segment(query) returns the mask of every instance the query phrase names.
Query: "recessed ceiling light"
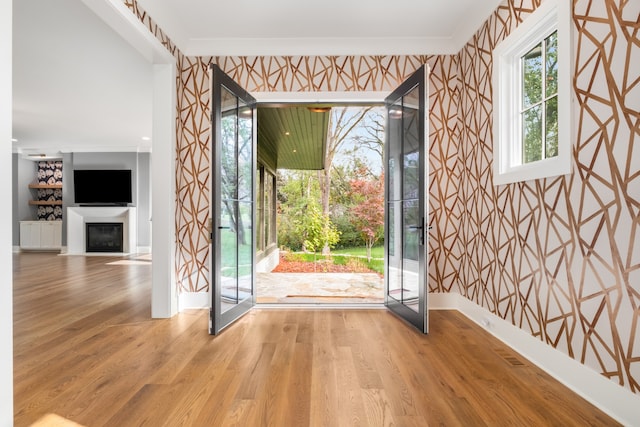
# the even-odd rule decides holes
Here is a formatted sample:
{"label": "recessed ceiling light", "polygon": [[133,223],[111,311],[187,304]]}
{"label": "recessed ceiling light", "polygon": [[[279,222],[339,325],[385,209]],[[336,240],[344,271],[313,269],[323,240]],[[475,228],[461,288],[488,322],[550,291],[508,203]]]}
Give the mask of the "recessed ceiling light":
{"label": "recessed ceiling light", "polygon": [[143,136],[141,139],[144,141],[150,141],[151,139],[151,138],[147,136]]}
{"label": "recessed ceiling light", "polygon": [[308,107],[308,110],[312,112],[319,113],[325,113],[330,111],[331,109],[331,107]]}
{"label": "recessed ceiling light", "polygon": [[389,110],[389,116],[394,119],[398,119],[401,118],[403,114],[401,109],[397,108],[398,107],[394,107]]}
{"label": "recessed ceiling light", "polygon": [[10,139],[13,141],[11,142],[18,142],[18,139],[14,138]]}

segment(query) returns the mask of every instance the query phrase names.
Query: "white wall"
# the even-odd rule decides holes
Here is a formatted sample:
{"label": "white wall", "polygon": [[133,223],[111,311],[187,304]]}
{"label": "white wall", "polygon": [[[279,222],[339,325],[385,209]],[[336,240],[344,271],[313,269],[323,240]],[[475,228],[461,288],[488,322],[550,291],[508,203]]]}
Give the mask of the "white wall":
{"label": "white wall", "polygon": [[[11,210],[0,210],[0,382],[0,426],[11,426],[13,422],[13,359],[12,280]],[[11,195],[12,173],[11,136],[12,130],[12,0],[0,0],[0,93],[4,94],[0,98],[0,194],[7,196]]]}
{"label": "white wall", "polygon": [[13,37],[14,97],[13,129],[18,140],[14,147],[51,153],[79,151],[89,146],[102,151],[122,151],[143,144],[142,136],[151,136],[152,80],[151,63],[80,1],[76,0],[15,0],[13,13],[16,24]]}
{"label": "white wall", "polygon": [[151,244],[151,153],[138,153],[137,161],[137,206],[138,228],[138,246],[150,248]]}
{"label": "white wall", "polygon": [[[18,212],[19,201],[18,193],[16,190],[17,182],[19,182],[18,175],[18,156],[13,155],[12,162],[12,186],[13,190],[12,195],[12,217],[13,221],[17,221],[20,216]],[[19,234],[17,228],[14,226],[11,227],[13,228],[12,241],[13,245],[15,245],[19,238]]]}
{"label": "white wall", "polygon": [[18,154],[13,154],[13,180],[12,184],[13,192],[13,237],[12,242],[13,246],[19,246],[19,221],[28,220],[36,220],[37,211],[36,207],[28,204],[29,200],[33,200],[32,190],[28,189],[28,184],[33,182],[36,177],[36,165],[34,161],[28,160],[23,158]]}

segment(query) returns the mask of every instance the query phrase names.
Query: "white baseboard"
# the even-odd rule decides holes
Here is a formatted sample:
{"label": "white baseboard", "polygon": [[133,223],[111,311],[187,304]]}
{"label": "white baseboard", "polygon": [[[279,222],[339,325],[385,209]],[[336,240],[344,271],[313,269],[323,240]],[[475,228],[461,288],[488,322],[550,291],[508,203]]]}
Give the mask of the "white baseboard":
{"label": "white baseboard", "polygon": [[210,308],[210,297],[208,292],[187,292],[179,294],[178,299],[178,310],[183,311],[187,309],[206,309]]}
{"label": "white baseboard", "polygon": [[65,247],[57,248],[41,248],[27,249],[23,249],[19,246],[12,246],[12,249],[13,253],[32,252],[39,252],[58,253],[62,253],[62,250],[66,248]]}
{"label": "white baseboard", "polygon": [[636,394],[608,379],[594,370],[582,364],[560,351],[543,342],[457,293],[449,293],[445,294],[433,293],[429,295],[429,308],[434,310],[441,309],[456,309],[517,352],[548,373],[560,382],[622,424],[629,426],[640,426],[640,395]]}
{"label": "white baseboard", "polygon": [[140,254],[146,254],[151,253],[151,247],[147,246],[137,246],[137,253]]}
{"label": "white baseboard", "polygon": [[460,311],[460,300],[461,296],[456,293],[428,293],[428,306],[430,310],[456,310]]}

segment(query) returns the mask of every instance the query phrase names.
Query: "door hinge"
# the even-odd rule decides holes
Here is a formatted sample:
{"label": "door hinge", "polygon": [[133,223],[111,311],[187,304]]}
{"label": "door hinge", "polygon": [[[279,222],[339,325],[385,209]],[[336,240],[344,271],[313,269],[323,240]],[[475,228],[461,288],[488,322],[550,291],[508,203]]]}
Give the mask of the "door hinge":
{"label": "door hinge", "polygon": [[213,220],[211,217],[208,222],[208,224],[207,229],[209,238],[209,243],[212,244],[213,242]]}

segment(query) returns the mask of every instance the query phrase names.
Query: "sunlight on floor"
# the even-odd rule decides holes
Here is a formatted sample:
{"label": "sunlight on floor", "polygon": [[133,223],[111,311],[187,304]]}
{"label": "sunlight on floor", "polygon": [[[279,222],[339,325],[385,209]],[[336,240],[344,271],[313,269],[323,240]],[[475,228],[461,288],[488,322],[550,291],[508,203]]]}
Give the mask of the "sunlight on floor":
{"label": "sunlight on floor", "polygon": [[82,425],[66,419],[62,417],[55,414],[48,414],[41,418],[31,425],[31,427],[83,427]]}
{"label": "sunlight on floor", "polygon": [[143,255],[138,255],[131,259],[118,260],[113,262],[107,263],[107,265],[150,265],[152,260],[152,254],[141,254]]}

